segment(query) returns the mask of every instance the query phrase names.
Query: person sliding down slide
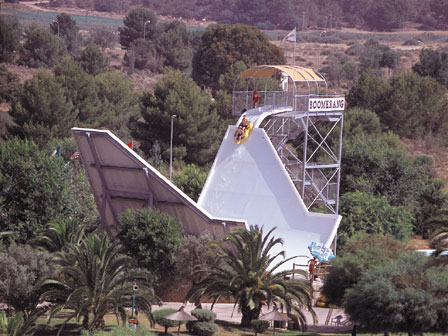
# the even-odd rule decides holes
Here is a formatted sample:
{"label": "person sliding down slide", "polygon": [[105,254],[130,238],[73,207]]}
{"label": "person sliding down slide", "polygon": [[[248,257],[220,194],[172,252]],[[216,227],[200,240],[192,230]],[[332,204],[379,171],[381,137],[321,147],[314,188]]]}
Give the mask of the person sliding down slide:
{"label": "person sliding down slide", "polygon": [[236,131],[234,135],[234,137],[235,143],[240,144],[245,141],[248,137],[253,127],[253,124],[249,122],[249,121],[246,116],[247,115],[243,115],[243,118]]}

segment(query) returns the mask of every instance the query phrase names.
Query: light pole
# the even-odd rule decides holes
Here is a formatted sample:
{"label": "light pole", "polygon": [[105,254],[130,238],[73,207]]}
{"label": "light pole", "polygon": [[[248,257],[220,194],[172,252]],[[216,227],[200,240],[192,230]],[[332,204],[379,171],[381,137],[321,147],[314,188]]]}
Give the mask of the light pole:
{"label": "light pole", "polygon": [[144,23],[144,27],[143,38],[145,41],[145,37],[146,33],[145,35],[146,31],[146,24],[150,23],[152,21],[148,20]]}
{"label": "light pole", "polygon": [[319,42],[318,57],[318,70],[317,68],[318,72],[320,68],[320,56],[321,42],[322,34],[327,32],[325,30],[321,32],[319,36]]}
{"label": "light pole", "polygon": [[171,118],[171,133],[170,150],[170,167],[169,172],[170,182],[172,179],[172,154],[173,136],[173,122],[177,115],[172,115]]}
{"label": "light pole", "polygon": [[129,325],[131,329],[136,329],[137,325],[137,320],[135,316],[134,317],[135,300],[136,292],[138,289],[138,287],[136,283],[135,282],[133,286],[132,303],[132,307],[131,316],[129,319]]}
{"label": "light pole", "polygon": [[59,22],[55,20],[52,21],[57,24],[58,29],[57,31],[58,39],[59,37]]}

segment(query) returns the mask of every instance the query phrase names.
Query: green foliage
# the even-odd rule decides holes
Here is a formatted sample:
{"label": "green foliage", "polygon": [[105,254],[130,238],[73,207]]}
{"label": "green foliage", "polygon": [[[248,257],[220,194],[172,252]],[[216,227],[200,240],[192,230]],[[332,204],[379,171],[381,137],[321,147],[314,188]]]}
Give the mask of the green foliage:
{"label": "green foliage", "polygon": [[0,232],[11,231],[17,233],[19,243],[26,243],[35,236],[37,232],[47,227],[50,220],[66,212],[66,203],[69,190],[69,182],[63,160],[58,158],[50,159],[48,152],[39,149],[34,143],[25,140],[12,139],[0,143],[0,195]]}
{"label": "green foliage", "polygon": [[366,12],[364,16],[365,23],[367,27],[382,31],[389,31],[393,29],[400,28],[403,26],[404,21],[408,18],[409,12],[409,6],[407,0],[378,0],[372,2],[370,6]]}
{"label": "green foliage", "polygon": [[377,197],[385,196],[390,205],[397,206],[405,206],[416,218],[415,226],[419,232],[424,231],[423,226],[424,222],[430,217],[442,206],[445,198],[440,182],[435,178],[434,169],[431,161],[422,157],[411,157],[400,145],[397,136],[386,135],[376,139],[355,139],[345,142],[342,161],[343,175],[341,179],[341,193],[360,191],[372,194]]}
{"label": "green foliage", "polygon": [[436,250],[435,253],[436,260],[435,261],[436,264],[440,263],[441,264],[448,265],[448,259],[442,253],[448,251],[448,230],[447,209],[444,209],[443,214],[444,216],[442,221],[438,223],[436,228],[430,238],[430,246]]}
{"label": "green foliage", "polygon": [[17,98],[19,94],[21,87],[20,82],[18,76],[8,71],[7,67],[4,65],[0,65],[0,103],[4,101],[13,103]]}
{"label": "green foliage", "polygon": [[173,180],[174,184],[178,187],[195,201],[197,201],[204,185],[207,177],[207,173],[202,169],[196,165],[190,164],[186,166],[180,171],[176,172],[173,176]]}
{"label": "green foliage", "polygon": [[257,319],[260,313],[263,300],[269,305],[276,303],[281,306],[288,312],[294,311],[303,328],[306,319],[300,309],[306,307],[312,314],[314,320],[314,312],[311,306],[311,287],[303,281],[286,280],[285,276],[293,273],[304,274],[304,271],[297,270],[275,271],[282,265],[295,257],[288,258],[278,262],[272,267],[273,262],[280,256],[284,257],[284,251],[271,256],[270,252],[273,247],[284,242],[279,238],[271,237],[272,229],[264,236],[263,230],[255,226],[251,226],[249,230],[239,229],[227,234],[225,242],[215,244],[218,250],[216,254],[219,266],[205,266],[197,272],[206,274],[204,279],[194,285],[187,294],[186,299],[193,298],[197,304],[202,297],[207,297],[216,300],[220,297],[232,298],[242,313],[241,326],[250,328],[250,323],[253,319]]}
{"label": "green foliage", "polygon": [[219,78],[221,75],[227,73],[235,62],[241,61],[248,67],[252,65],[267,64],[285,64],[285,60],[280,49],[269,42],[264,34],[257,28],[245,25],[238,24],[234,25],[212,25],[208,27],[202,37],[200,46],[193,58],[193,66],[192,77],[198,85],[209,87],[216,91]]}
{"label": "green foliage", "polygon": [[60,331],[70,319],[74,318],[78,321],[82,318],[83,328],[90,331],[104,328],[104,315],[113,312],[117,317],[121,317],[122,324],[126,324],[126,314],[125,307],[129,307],[132,301],[133,283],[137,283],[139,288],[135,297],[135,305],[139,311],[144,312],[151,322],[151,304],[158,302],[153,293],[150,276],[148,272],[138,269],[136,263],[133,258],[123,255],[124,251],[118,241],[111,241],[106,235],[98,233],[90,235],[78,245],[69,244],[65,251],[54,254],[54,264],[60,268],[57,276],[44,279],[39,285],[44,291],[42,299],[53,299],[56,303],[51,307],[49,319],[62,310],[67,314],[67,318],[61,326]]}
{"label": "green foliage", "polygon": [[90,43],[82,50],[78,58],[78,60],[84,70],[90,75],[95,76],[106,71],[109,63],[109,59],[104,55],[100,49],[96,44]]}
{"label": "green foliage", "polygon": [[212,336],[216,333],[218,332],[219,328],[217,324],[212,322],[196,322],[194,325],[195,334],[199,336]]}
{"label": "green foliage", "polygon": [[79,28],[76,23],[76,21],[72,19],[70,15],[63,13],[57,15],[55,22],[50,23],[50,28],[55,35],[62,39],[65,43],[69,52],[73,55],[75,55],[81,41],[81,37],[79,34]]}
{"label": "green foliage", "polygon": [[137,101],[132,81],[121,73],[117,71],[110,71],[97,75],[95,78],[95,84],[98,88],[98,96],[101,102],[102,110],[106,113],[104,122],[101,123],[100,126],[119,131],[117,135],[121,136],[125,134],[119,134],[123,132],[130,117],[136,115],[137,111]]}
{"label": "green foliage", "polygon": [[345,141],[353,141],[356,139],[371,137],[375,138],[380,136],[382,131],[380,121],[378,116],[373,112],[367,109],[356,107],[348,109],[344,112],[344,125],[343,136]]}
{"label": "green foliage", "polygon": [[346,193],[341,196],[341,203],[340,214],[343,218],[340,226],[338,230],[338,245],[342,247],[348,239],[358,233],[362,232],[372,234],[390,235],[399,240],[403,241],[407,240],[412,231],[414,218],[410,212],[403,206],[394,206],[390,205],[385,197],[375,197],[374,195],[358,191]]}
{"label": "green foliage", "polygon": [[32,242],[33,245],[44,248],[46,250],[51,253],[62,251],[65,248],[70,244],[80,245],[85,236],[85,227],[81,225],[74,219],[69,217],[67,218],[62,218],[51,221],[49,227],[41,232],[39,234]]}
{"label": "green foliage", "polygon": [[53,270],[50,266],[51,257],[49,253],[35,249],[28,245],[18,245],[12,244],[8,249],[6,253],[0,253],[0,287],[0,301],[13,308],[17,312],[22,312],[25,320],[29,318],[32,312],[36,310],[41,291],[35,287],[40,277],[52,274]]}
{"label": "green foliage", "polygon": [[[156,333],[148,332],[145,328],[140,325],[138,325],[136,329],[132,329],[127,326],[118,326],[115,328],[110,332],[108,332],[108,335],[115,336],[154,336],[158,335]],[[85,333],[85,336],[90,336],[89,333]],[[84,336],[84,333],[80,335]]]}
{"label": "green foliage", "polygon": [[197,318],[197,321],[188,321],[186,326],[188,331],[196,335],[211,336],[219,330],[218,325],[214,323],[216,317],[216,313],[211,310],[207,309],[194,309],[191,313],[191,315]]}
{"label": "green foliage", "polygon": [[421,333],[427,331],[433,331],[446,332],[448,317],[446,313],[446,305],[448,301],[446,296],[441,296],[438,290],[448,284],[447,278],[442,269],[435,272],[426,269],[426,259],[416,252],[403,255],[399,258],[379,267],[370,270],[363,275],[357,285],[347,291],[344,308],[352,320],[362,324],[370,331]]}
{"label": "green foliage", "polygon": [[445,1],[431,0],[430,3],[430,8],[434,16],[441,27],[446,27],[446,23],[448,22],[448,3]]}
{"label": "green foliage", "polygon": [[382,100],[385,94],[385,92],[389,91],[388,87],[388,83],[384,83],[380,77],[380,76],[370,69],[361,74],[359,79],[354,86],[351,87],[347,96],[347,104],[349,108],[357,107],[370,110],[375,112],[383,108]]}
{"label": "green foliage", "polygon": [[181,240],[181,223],[176,219],[166,214],[147,208],[136,210],[129,209],[124,212],[120,218],[120,222],[118,236],[125,248],[128,254],[134,258],[140,267],[144,267],[154,274],[159,276],[168,273],[173,267],[175,254]]}
{"label": "green foliage", "polygon": [[160,310],[154,311],[152,314],[154,319],[156,323],[165,328],[165,334],[167,334],[168,330],[168,328],[172,327],[176,327],[179,326],[179,323],[185,323],[185,321],[178,321],[167,319],[164,317],[178,311],[175,309],[162,309]]}
{"label": "green foliage", "polygon": [[93,29],[89,38],[88,41],[97,45],[103,50],[107,48],[112,48],[115,44],[117,41],[117,39],[114,33],[109,29],[103,28],[104,27],[99,27]]}
{"label": "green foliage", "polygon": [[369,40],[365,43],[363,52],[360,55],[360,63],[361,71],[366,71],[367,69],[378,70],[381,68],[395,69],[399,63],[400,59],[400,55],[396,52],[392,50],[388,45],[381,44],[377,41],[373,40]]}
{"label": "green foliage", "polygon": [[158,54],[163,58],[163,65],[166,67],[170,67],[182,71],[188,68],[191,64],[191,60],[194,52],[190,46],[190,35],[184,23],[180,21],[173,21],[166,24],[163,28],[163,32],[157,40],[156,46]]}
{"label": "green foliage", "polygon": [[343,53],[335,53],[326,58],[326,62],[327,66],[320,70],[325,76],[326,80],[330,80],[333,85],[340,85],[341,81],[353,81],[357,79],[358,75],[358,71],[357,64],[353,61],[351,57]]}
{"label": "green foliage", "polygon": [[52,219],[52,222],[71,220],[77,223],[77,226],[85,228],[86,232],[94,231],[98,226],[100,222],[100,218],[94,198],[91,191],[91,187],[86,175],[80,159],[70,160],[70,156],[77,151],[77,147],[73,138],[68,138],[64,139],[52,139],[46,147],[47,153],[51,153],[60,146],[61,157],[65,162],[67,176],[70,182],[68,194],[64,201],[67,210]]}
{"label": "green foliage", "polygon": [[120,43],[124,49],[128,49],[133,41],[140,38],[143,38],[144,32],[144,26],[145,22],[150,21],[150,22],[146,24],[145,31],[145,39],[153,40],[157,34],[156,24],[157,26],[157,18],[155,14],[152,10],[144,8],[137,7],[129,11],[127,15],[123,20],[124,26],[119,28]]}
{"label": "green foliage", "polygon": [[63,53],[63,49],[57,36],[53,35],[48,29],[41,28],[34,24],[25,29],[25,40],[19,60],[19,64],[26,65],[32,67],[53,67]]}
{"label": "green foliage", "polygon": [[98,90],[92,77],[86,73],[80,63],[70,58],[65,58],[64,60],[56,65],[54,69],[55,77],[57,81],[65,90],[65,97],[74,105],[74,111],[70,114],[76,117],[71,126],[80,126],[98,127],[104,123],[108,112],[104,110],[98,97]]}
{"label": "green foliage", "polygon": [[180,282],[190,281],[195,284],[204,278],[205,274],[197,274],[195,271],[199,265],[217,265],[216,257],[216,253],[211,246],[211,242],[214,241],[213,237],[208,234],[204,234],[198,237],[192,236],[184,236],[175,255],[175,278]]}
{"label": "green foliage", "polygon": [[379,116],[382,123],[389,129],[395,132],[401,136],[413,138],[420,137],[430,134],[443,134],[448,128],[448,100],[444,95],[446,89],[434,79],[429,77],[422,77],[415,73],[410,72],[401,74],[393,78],[390,83],[390,91],[385,93],[383,100],[385,108],[381,110],[376,111]]}
{"label": "green foliage", "polygon": [[124,57],[124,62],[131,70],[135,68],[141,70],[148,69],[155,73],[159,73],[162,71],[164,59],[157,53],[155,45],[153,41],[149,40],[143,40],[142,38],[138,38],[131,42],[128,48]]}
{"label": "green foliage", "polygon": [[34,335],[35,331],[34,320],[30,319],[24,321],[24,316],[22,312],[20,312],[11,317],[8,318],[3,310],[0,314],[0,329],[1,335],[10,336],[17,336]]}
{"label": "green foliage", "polygon": [[160,145],[163,157],[169,158],[171,128],[171,115],[177,116],[173,121],[173,157],[177,159],[184,159],[189,163],[194,163],[201,165],[209,162],[213,159],[218,148],[220,138],[219,129],[219,120],[215,110],[213,109],[210,97],[195,84],[190,77],[183,75],[177,71],[169,71],[164,78],[155,84],[154,94],[146,93],[141,99],[141,111],[144,121],[133,120],[131,127],[133,137],[141,143],[140,147],[146,154],[150,154],[153,145],[157,140]]}
{"label": "green foliage", "polygon": [[446,87],[448,87],[448,53],[445,51],[425,48],[420,51],[419,57],[419,61],[413,65],[412,70],[421,76],[430,76]]}
{"label": "green foliage", "polygon": [[18,50],[19,44],[19,40],[17,35],[14,31],[13,27],[6,22],[2,17],[0,20],[0,62],[11,62],[14,58],[14,52]]}
{"label": "green foliage", "polygon": [[192,316],[196,317],[199,322],[214,322],[216,318],[216,313],[211,310],[207,309],[194,309],[191,313]]}
{"label": "green foliage", "polygon": [[363,274],[368,270],[386,263],[392,259],[398,258],[405,249],[404,244],[394,240],[391,236],[375,235],[361,233],[349,239],[343,248],[339,251],[340,255],[331,262],[332,266],[329,273],[325,279],[324,285],[322,291],[329,303],[341,306],[344,301],[344,296],[347,290],[357,284]]}
{"label": "green foliage", "polygon": [[64,90],[54,77],[49,73],[43,71],[39,71],[29,80],[25,82],[24,87],[19,97],[18,102],[14,104],[10,113],[16,125],[9,128],[10,134],[32,139],[42,147],[52,138],[64,138],[70,136],[70,128],[72,127],[76,117],[73,113],[73,106],[71,101],[66,96]]}
{"label": "green foliage", "polygon": [[347,98],[348,105],[351,107],[359,107],[372,110],[377,113],[384,128],[394,131],[401,136],[413,138],[431,135],[443,134],[448,129],[448,101],[444,95],[445,88],[430,77],[422,77],[415,73],[403,73],[396,76],[389,81],[384,83],[379,77],[370,72],[366,72],[360,78],[354,87],[351,88]]}
{"label": "green foliage", "polygon": [[268,328],[270,324],[270,322],[266,320],[261,320],[257,319],[251,321],[251,327],[255,332],[256,336],[257,334],[258,333],[264,333]]}

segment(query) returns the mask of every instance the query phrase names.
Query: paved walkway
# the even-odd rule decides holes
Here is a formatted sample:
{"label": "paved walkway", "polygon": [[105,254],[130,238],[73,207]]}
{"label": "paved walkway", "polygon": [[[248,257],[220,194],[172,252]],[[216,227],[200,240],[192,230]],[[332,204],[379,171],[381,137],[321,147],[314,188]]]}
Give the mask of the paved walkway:
{"label": "paved walkway", "polygon": [[[312,325],[312,318],[309,312],[305,311],[305,315],[308,323],[307,330],[309,331],[322,332],[351,331],[352,327],[351,325],[341,325],[337,326],[332,323],[326,326],[325,323],[329,310],[328,308],[313,307],[318,319],[316,325]],[[237,323],[241,321],[241,316],[236,306],[233,310],[233,304],[217,303],[212,310],[217,314],[217,318],[221,320]],[[171,308],[177,309],[181,307],[182,303],[165,302],[161,307],[157,306],[153,306],[153,311],[158,309]],[[331,318],[341,315],[342,317],[341,322],[345,321],[347,317],[342,309],[333,309]],[[195,307],[191,302],[185,308],[186,312],[190,313]],[[211,304],[202,304],[203,309],[210,309]]]}

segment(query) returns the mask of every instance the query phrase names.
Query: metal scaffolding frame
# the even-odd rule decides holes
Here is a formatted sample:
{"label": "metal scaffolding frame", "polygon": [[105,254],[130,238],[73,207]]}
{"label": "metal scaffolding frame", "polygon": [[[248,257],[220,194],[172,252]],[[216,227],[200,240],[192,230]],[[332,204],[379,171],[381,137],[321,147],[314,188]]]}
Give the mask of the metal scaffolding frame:
{"label": "metal scaffolding frame", "polygon": [[[311,69],[295,66],[264,65],[248,69],[239,76],[235,82],[234,87],[232,111],[234,115],[240,115],[243,108],[247,110],[254,108],[249,102],[253,91],[249,88],[256,88],[261,79],[265,79],[264,88],[257,92],[265,109],[271,105],[272,109],[282,107],[290,107],[293,111],[269,115],[264,121],[258,120],[258,124],[265,129],[303,200],[309,210],[316,207],[324,206],[332,213],[338,214],[342,148],[343,110],[338,109],[322,111],[310,111],[309,106],[310,99],[321,98],[343,98],[345,95],[329,95],[327,82],[321,74]],[[268,78],[282,79],[288,79],[282,90],[268,90]],[[302,139],[294,149],[290,141],[296,141]],[[241,80],[245,81],[246,90],[241,90]]]}

